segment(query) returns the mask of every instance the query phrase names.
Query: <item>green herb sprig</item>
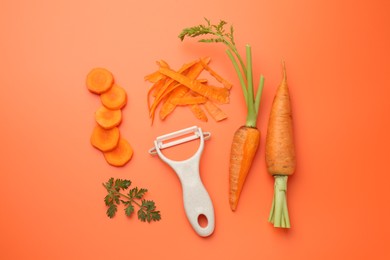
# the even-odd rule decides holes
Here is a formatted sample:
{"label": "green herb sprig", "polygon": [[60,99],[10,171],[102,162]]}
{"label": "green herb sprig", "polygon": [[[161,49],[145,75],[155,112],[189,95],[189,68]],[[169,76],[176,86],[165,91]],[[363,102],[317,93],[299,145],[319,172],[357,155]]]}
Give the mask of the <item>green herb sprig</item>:
{"label": "green herb sprig", "polygon": [[103,183],[104,188],[105,188],[108,194],[104,198],[105,205],[108,206],[106,213],[109,218],[113,218],[118,210],[118,206],[122,203],[125,207],[124,211],[126,216],[130,217],[135,211],[134,205],[138,206],[137,216],[140,221],[145,222],[158,221],[162,218],[159,210],[157,212],[155,202],[151,200],[147,200],[143,199],[144,195],[148,191],[147,189],[135,187],[131,189],[126,193],[121,193],[127,190],[131,185],[131,181],[124,179],[118,179],[110,178],[107,183]]}

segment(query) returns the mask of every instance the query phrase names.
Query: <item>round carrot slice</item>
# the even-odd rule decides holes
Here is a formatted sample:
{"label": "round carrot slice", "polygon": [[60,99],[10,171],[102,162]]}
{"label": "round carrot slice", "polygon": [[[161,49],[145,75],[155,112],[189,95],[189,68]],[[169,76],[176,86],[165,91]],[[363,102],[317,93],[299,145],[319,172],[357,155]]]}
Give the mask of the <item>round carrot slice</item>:
{"label": "round carrot slice", "polygon": [[86,84],[89,91],[96,94],[100,94],[105,92],[111,88],[113,84],[114,80],[113,76],[111,72],[104,68],[94,68],[88,73],[87,78]]}
{"label": "round carrot slice", "polygon": [[104,106],[102,106],[96,111],[95,115],[95,119],[96,121],[102,128],[106,129],[110,129],[117,126],[121,123],[122,117],[122,113],[120,109],[113,110],[109,109]]}
{"label": "round carrot slice", "polygon": [[120,136],[120,132],[118,128],[114,127],[110,129],[105,129],[100,126],[101,125],[96,125],[92,133],[90,140],[91,143],[94,147],[103,152],[106,152],[114,149],[118,144]]}
{"label": "round carrot slice", "polygon": [[107,91],[101,94],[100,97],[102,104],[106,107],[110,109],[120,109],[125,106],[125,105],[127,101],[127,96],[126,92],[123,88],[118,85],[114,83],[112,87]]}
{"label": "round carrot slice", "polygon": [[124,166],[127,162],[129,162],[133,155],[133,150],[131,146],[127,140],[123,138],[120,138],[118,144],[113,150],[106,152],[103,153],[106,160],[110,165],[120,167],[120,166]]}

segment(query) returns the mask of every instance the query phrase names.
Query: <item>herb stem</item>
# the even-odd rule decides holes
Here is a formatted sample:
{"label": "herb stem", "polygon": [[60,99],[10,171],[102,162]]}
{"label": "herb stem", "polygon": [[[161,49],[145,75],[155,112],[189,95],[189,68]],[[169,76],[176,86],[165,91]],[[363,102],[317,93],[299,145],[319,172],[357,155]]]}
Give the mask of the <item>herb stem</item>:
{"label": "herb stem", "polygon": [[141,208],[143,206],[140,204],[132,198],[124,194],[119,192],[114,189],[107,187],[104,183],[103,185],[107,190],[108,191],[112,192],[113,193],[123,197],[127,199],[132,203],[134,203]]}

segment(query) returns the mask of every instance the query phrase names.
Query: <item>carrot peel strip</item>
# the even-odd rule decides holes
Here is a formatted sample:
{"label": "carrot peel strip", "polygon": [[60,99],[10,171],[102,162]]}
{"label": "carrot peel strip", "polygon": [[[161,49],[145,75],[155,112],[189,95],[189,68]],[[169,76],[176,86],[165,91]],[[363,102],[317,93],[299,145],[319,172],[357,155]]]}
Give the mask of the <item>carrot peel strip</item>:
{"label": "carrot peel strip", "polygon": [[191,90],[208,98],[214,101],[216,101],[220,103],[225,103],[223,104],[229,103],[229,90],[225,88],[220,88],[213,86],[209,85],[207,86],[203,84],[196,80],[191,79],[182,74],[167,68],[160,68],[159,71],[163,74],[186,86],[191,89]]}
{"label": "carrot peel strip", "polygon": [[232,87],[232,83],[231,83],[222,77],[215,71],[209,66],[201,59],[201,63],[202,65],[205,69],[207,71],[219,82],[223,84],[224,87],[230,90]]}
{"label": "carrot peel strip", "polygon": [[227,114],[215,104],[213,102],[209,101],[206,101],[204,105],[207,111],[214,119],[214,120],[218,122],[223,120],[227,118]]}

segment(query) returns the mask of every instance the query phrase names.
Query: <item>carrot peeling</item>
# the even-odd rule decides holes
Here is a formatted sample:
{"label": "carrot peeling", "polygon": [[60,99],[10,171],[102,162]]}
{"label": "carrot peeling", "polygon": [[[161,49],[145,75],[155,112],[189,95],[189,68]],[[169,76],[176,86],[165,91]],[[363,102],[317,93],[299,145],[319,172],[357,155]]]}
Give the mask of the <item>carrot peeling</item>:
{"label": "carrot peeling", "polygon": [[202,60],[201,59],[201,63],[204,68],[218,81],[223,84],[224,87],[230,90],[232,87],[232,83],[231,83],[222,77],[215,71]]}
{"label": "carrot peeling", "polygon": [[214,103],[213,102],[208,100],[208,101],[204,103],[204,106],[209,114],[213,117],[214,120],[218,122],[223,120],[227,118],[227,114]]}
{"label": "carrot peeling", "polygon": [[270,214],[268,219],[275,227],[290,228],[290,222],[286,197],[288,176],[293,175],[296,163],[295,158],[295,151],[293,138],[292,115],[290,97],[287,81],[286,70],[284,63],[283,64],[283,75],[282,80],[276,92],[271,109],[268,126],[266,141],[265,157],[268,171],[275,179],[274,190],[274,195]]}
{"label": "carrot peeling", "polygon": [[[185,64],[177,71],[173,70],[166,62],[162,63],[158,62],[159,68],[157,71],[145,76],[145,79],[153,84],[149,90],[147,96],[149,110],[149,114],[153,124],[154,119],[154,115],[161,102],[162,104],[159,115],[161,120],[163,120],[174,111],[177,106],[188,106],[198,120],[207,121],[207,117],[200,106],[205,106],[206,110],[211,111],[213,118],[218,121],[222,121],[222,117],[227,118],[227,115],[218,107],[213,103],[226,104],[229,102],[230,88],[228,81],[223,78],[210,68],[209,63],[211,59],[209,57],[205,57]],[[207,83],[207,79],[197,79],[201,74],[205,70],[225,86],[221,87],[212,86]],[[152,96],[154,99],[152,103],[149,101]],[[211,105],[205,105],[210,102]]]}
{"label": "carrot peeling", "polygon": [[172,101],[173,104],[181,106],[197,104],[201,104],[206,103],[207,100],[208,99],[202,96],[196,96],[186,95],[185,97],[179,98],[173,98]]}
{"label": "carrot peeling", "polygon": [[229,101],[229,93],[228,89],[224,88],[214,87],[216,86],[206,85],[199,82],[200,81],[193,80],[187,77],[186,76],[175,71],[167,68],[160,68],[160,72],[165,75],[182,84],[189,88],[193,91],[206,97],[214,101],[225,104],[230,102]]}

